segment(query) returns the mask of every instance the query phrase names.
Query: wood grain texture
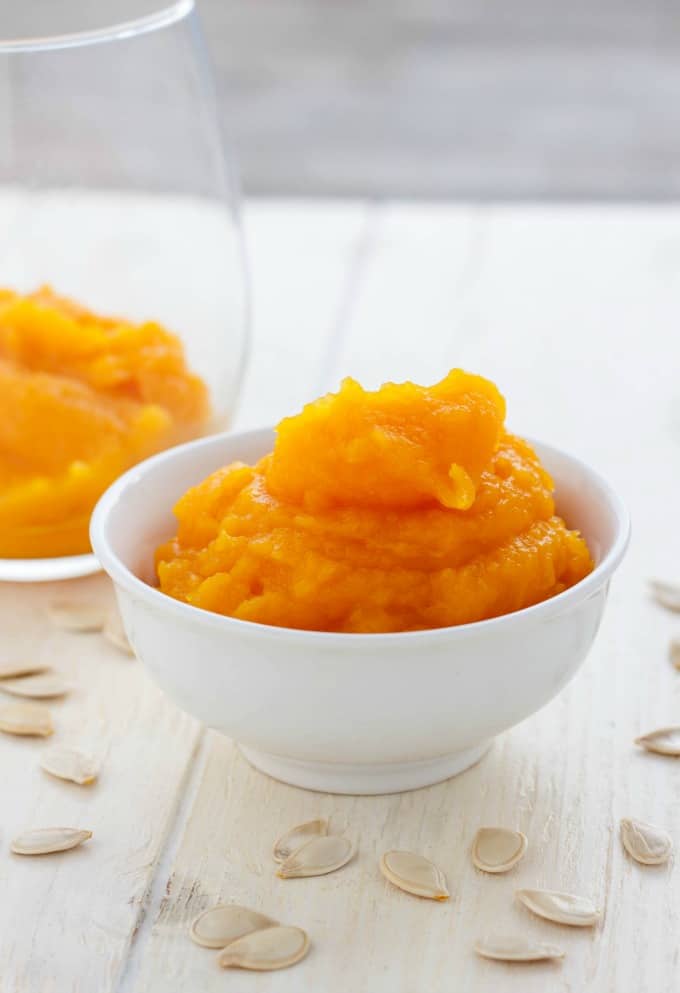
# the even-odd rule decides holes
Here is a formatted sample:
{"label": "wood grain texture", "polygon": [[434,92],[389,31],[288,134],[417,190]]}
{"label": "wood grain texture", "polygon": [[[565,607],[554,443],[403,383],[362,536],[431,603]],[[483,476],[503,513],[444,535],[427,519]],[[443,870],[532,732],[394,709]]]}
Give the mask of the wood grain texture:
{"label": "wood grain texture", "polygon": [[[258,992],[315,989],[361,993],[466,990],[476,993],[561,991],[669,993],[677,988],[678,875],[674,864],[647,871],[624,856],[617,836],[620,816],[642,817],[663,825],[680,841],[680,765],[639,753],[631,743],[638,730],[674,720],[680,685],[665,656],[667,641],[678,623],[649,602],[644,588],[647,575],[677,576],[677,543],[670,537],[658,501],[677,487],[680,453],[677,314],[680,297],[680,210],[473,209],[387,206],[368,217],[359,266],[328,349],[333,356],[317,386],[324,389],[348,372],[372,384],[389,377],[434,378],[456,363],[494,376],[508,397],[511,423],[593,460],[622,492],[634,513],[635,535],[626,563],[613,583],[609,608],[595,648],[573,684],[548,707],[501,738],[479,766],[446,783],[410,794],[375,798],[347,798],[308,794],[253,773],[231,743],[215,737],[149,938],[138,950],[133,992],[224,988],[213,955],[190,945],[186,929],[194,916],[218,899],[242,902],[308,930],[314,944],[309,958],[290,972],[231,979]],[[314,816],[329,816],[335,829],[349,831],[360,843],[355,861],[332,877],[284,882],[275,877],[270,846],[283,829]],[[453,894],[449,904],[436,905],[396,892],[378,874],[378,855],[392,847],[410,847],[433,858],[446,873]],[[593,930],[564,929],[535,918],[513,903],[513,891],[525,885],[562,889],[591,896],[603,910],[603,922]],[[561,944],[568,952],[563,963],[521,967],[481,961],[472,952],[473,939],[489,931],[517,930]],[[472,837],[482,823],[519,827],[530,838],[527,856],[513,872],[493,879],[474,870],[468,857]]]}
{"label": "wood grain texture", "polygon": [[324,203],[313,207],[303,201],[282,201],[250,205],[247,214],[247,238],[253,298],[253,337],[245,383],[238,411],[237,426],[242,429],[270,425],[316,396],[318,385],[327,374],[327,364],[332,355],[332,345],[354,293],[354,283],[362,267],[373,211],[358,201],[345,204]]}
{"label": "wood grain texture", "polygon": [[[114,989],[145,909],[148,890],[200,732],[197,724],[168,703],[137,662],[126,657],[97,634],[73,634],[54,629],[44,608],[52,597],[92,598],[113,607],[115,601],[109,580],[101,576],[67,583],[26,586],[0,585],[3,658],[36,657],[62,671],[74,688],[68,698],[49,702],[56,730],[52,738],[36,740],[1,735],[0,756],[4,800],[0,844],[0,887],[4,895],[0,905],[0,989],[5,993],[97,993]],[[53,779],[39,768],[39,754],[52,743],[77,744],[94,753],[103,763],[99,782],[88,788]],[[53,826],[84,827],[93,831],[93,838],[74,852],[24,859],[9,853],[10,840],[23,829]]]}

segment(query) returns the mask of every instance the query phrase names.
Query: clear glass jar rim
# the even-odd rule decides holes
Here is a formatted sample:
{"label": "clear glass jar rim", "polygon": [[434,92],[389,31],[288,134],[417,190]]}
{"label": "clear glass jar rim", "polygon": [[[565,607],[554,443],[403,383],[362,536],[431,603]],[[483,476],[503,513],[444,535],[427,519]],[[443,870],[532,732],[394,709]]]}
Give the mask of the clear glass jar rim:
{"label": "clear glass jar rim", "polygon": [[149,14],[103,27],[59,34],[30,37],[21,37],[7,41],[0,36],[0,54],[61,49],[91,45],[126,39],[165,28],[187,17],[195,9],[195,0],[177,0]]}

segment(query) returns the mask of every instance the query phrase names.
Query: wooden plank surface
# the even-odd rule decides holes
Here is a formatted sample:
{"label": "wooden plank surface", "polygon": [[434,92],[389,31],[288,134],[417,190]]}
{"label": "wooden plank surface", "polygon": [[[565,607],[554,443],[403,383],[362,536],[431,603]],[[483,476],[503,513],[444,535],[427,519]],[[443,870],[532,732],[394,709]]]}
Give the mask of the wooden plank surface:
{"label": "wooden plank surface", "polygon": [[[593,459],[622,490],[634,515],[636,531],[631,553],[613,587],[607,618],[587,664],[567,691],[543,711],[500,739],[486,759],[459,779],[411,794],[374,799],[311,795],[255,775],[231,744],[215,738],[150,931],[139,946],[130,991],[221,990],[226,982],[258,991],[400,991],[568,991],[666,993],[677,988],[678,881],[675,866],[646,871],[623,856],[617,836],[618,818],[631,815],[665,824],[680,839],[679,766],[635,752],[631,740],[640,730],[674,720],[680,683],[664,656],[674,623],[647,600],[644,582],[648,575],[673,575],[678,553],[656,500],[678,484],[677,314],[680,297],[680,211],[410,209],[397,206],[375,211],[368,221],[360,267],[330,348],[335,360],[320,389],[348,371],[373,384],[388,376],[432,378],[457,363],[494,375],[508,397],[511,423]],[[315,947],[306,962],[287,973],[224,978],[210,954],[188,944],[185,931],[192,917],[218,899],[241,901],[309,930]],[[345,871],[322,879],[283,882],[274,876],[269,847],[280,830],[315,815],[325,815],[360,841],[359,857]],[[448,875],[454,897],[449,905],[434,906],[393,891],[377,872],[380,851],[403,845],[432,855]],[[592,931],[567,930],[539,921],[513,905],[513,890],[523,884],[565,889],[590,896],[604,909],[603,923]],[[471,949],[476,936],[495,929],[521,931],[561,943],[568,953],[563,964],[516,968],[479,961]],[[508,877],[485,878],[470,866],[468,848],[479,824],[519,826],[531,839],[528,858]]]}
{"label": "wooden plank surface", "polygon": [[[677,865],[645,870],[623,856],[616,831],[619,817],[636,816],[666,825],[680,844],[680,764],[636,752],[631,743],[636,733],[676,720],[680,681],[664,655],[679,623],[647,600],[645,578],[677,575],[678,546],[667,515],[680,470],[679,312],[680,296],[680,209],[505,209],[258,203],[247,211],[255,295],[254,357],[244,391],[240,425],[271,421],[351,373],[371,384],[389,376],[434,379],[455,363],[494,377],[508,398],[510,424],[592,460],[620,488],[634,516],[634,538],[628,558],[614,583],[606,619],[590,658],[570,687],[543,711],[502,737],[479,766],[445,784],[401,796],[349,798],[312,794],[279,784],[251,770],[231,742],[197,728],[164,700],[136,662],[127,660],[95,635],[70,635],[48,627],[43,609],[56,588],[0,586],[3,658],[23,652],[48,656],[77,687],[71,697],[53,705],[58,740],[79,740],[105,755],[101,782],[89,791],[48,779],[36,766],[41,744],[2,737],[0,752],[5,790],[0,867],[0,990],[4,993],[168,993],[222,990],[412,993],[416,990],[521,993],[670,993],[678,988],[677,936],[680,889]],[[302,965],[277,975],[225,974],[186,937],[191,918],[218,898],[243,902],[310,931],[314,949]],[[359,855],[345,870],[326,878],[283,882],[274,876],[270,844],[288,826],[319,813],[359,841]],[[382,849],[404,846],[430,853],[448,874],[453,899],[435,906],[397,892],[381,879],[376,864]],[[591,932],[562,929],[533,918],[513,904],[512,891],[523,884],[569,889],[593,897],[604,909],[603,923]],[[517,968],[477,960],[471,944],[482,932],[521,930],[562,944],[568,954],[562,964]],[[482,823],[518,826],[530,836],[525,862],[506,877],[486,878],[471,868],[468,851],[474,830]],[[21,827],[58,820],[93,828],[94,839],[77,852],[40,862],[8,855],[9,838]],[[109,583],[97,578],[57,587],[109,601]]]}
{"label": "wooden plank surface", "polygon": [[[113,595],[109,580],[99,575],[84,581],[18,587],[0,583],[0,616],[2,620],[2,660],[25,658],[47,662],[66,676],[74,691],[62,701],[50,701],[56,732],[49,740],[2,736],[0,747],[3,793],[0,868],[0,989],[5,993],[87,993],[114,989],[143,914],[155,866],[173,819],[177,800],[199,738],[199,725],[168,703],[137,662],[128,658],[96,634],[74,634],[56,630],[46,617],[46,604],[56,596],[86,597],[113,608]],[[99,782],[87,788],[49,778],[39,767],[40,754],[50,743],[75,744],[93,752],[103,763]],[[94,837],[77,851],[35,859],[9,854],[9,841],[24,829],[58,825],[91,829]],[[15,699],[2,695],[2,704]]]}

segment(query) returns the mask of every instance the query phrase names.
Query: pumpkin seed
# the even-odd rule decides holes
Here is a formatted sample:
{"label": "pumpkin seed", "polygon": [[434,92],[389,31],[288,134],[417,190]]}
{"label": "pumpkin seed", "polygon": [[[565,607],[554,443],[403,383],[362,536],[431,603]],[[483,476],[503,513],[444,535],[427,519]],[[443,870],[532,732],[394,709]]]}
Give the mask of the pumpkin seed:
{"label": "pumpkin seed", "polygon": [[350,861],[355,851],[354,846],[346,837],[331,835],[312,838],[291,855],[280,865],[277,874],[280,878],[298,878],[322,875],[332,872],[340,868]]}
{"label": "pumpkin seed", "polygon": [[665,581],[653,580],[650,583],[652,594],[657,603],[667,609],[673,612],[680,612],[680,586]]}
{"label": "pumpkin seed", "polygon": [[641,864],[650,865],[657,865],[666,862],[670,856],[673,849],[673,843],[671,838],[665,830],[646,822],[624,818],[621,822],[621,839],[625,849],[631,857]]}
{"label": "pumpkin seed", "polygon": [[218,958],[218,964],[224,968],[234,967],[260,971],[269,971],[288,967],[298,962],[307,954],[309,947],[309,939],[306,933],[298,927],[284,926],[274,926],[245,935],[230,943],[221,953]]}
{"label": "pumpkin seed", "polygon": [[50,666],[44,663],[29,661],[2,661],[0,664],[0,680],[31,675],[49,670]]}
{"label": "pumpkin seed", "polygon": [[99,772],[99,766],[94,757],[75,747],[59,745],[54,746],[43,753],[40,762],[42,769],[55,777],[82,785],[89,785],[97,779]]}
{"label": "pumpkin seed", "polygon": [[113,613],[108,616],[102,632],[103,636],[123,654],[134,657],[134,652],[126,635],[120,618],[117,613]]}
{"label": "pumpkin seed", "polygon": [[216,949],[223,948],[239,938],[256,931],[276,926],[277,922],[262,914],[245,907],[233,904],[229,905],[222,904],[205,911],[195,919],[191,927],[190,936],[195,943],[203,947]]}
{"label": "pumpkin seed", "polygon": [[409,893],[422,897],[439,901],[447,900],[450,896],[445,877],[440,869],[422,855],[406,851],[392,850],[383,854],[380,863],[381,872],[390,883]]}
{"label": "pumpkin seed", "polygon": [[313,837],[328,835],[328,821],[324,819],[316,819],[301,824],[289,830],[274,844],[273,857],[276,862],[285,862],[290,856],[296,852]]}
{"label": "pumpkin seed", "polygon": [[106,621],[106,613],[102,607],[96,603],[86,601],[66,600],[55,600],[48,605],[47,612],[50,619],[57,627],[73,632],[85,632],[101,631]]}
{"label": "pumpkin seed", "polygon": [[516,891],[516,897],[521,902],[532,912],[538,916],[557,923],[580,927],[593,925],[600,919],[600,913],[591,901],[586,898],[567,893],[536,889],[521,889]]}
{"label": "pumpkin seed", "polygon": [[472,861],[477,868],[488,873],[501,873],[509,870],[520,861],[526,851],[528,842],[526,836],[521,832],[509,829],[496,827],[483,827],[478,830],[472,845]]}
{"label": "pumpkin seed", "polygon": [[37,704],[29,703],[13,703],[0,707],[0,731],[11,734],[19,735],[47,737],[53,733],[53,726],[49,710]]}
{"label": "pumpkin seed", "polygon": [[680,639],[673,639],[669,646],[669,656],[671,663],[676,669],[680,670]]}
{"label": "pumpkin seed", "polygon": [[475,945],[475,951],[482,957],[499,961],[532,962],[553,959],[560,959],[564,957],[564,951],[555,945],[519,936],[504,936],[490,936],[477,941]]}
{"label": "pumpkin seed", "polygon": [[0,690],[16,696],[38,699],[45,699],[63,696],[68,692],[70,687],[58,673],[42,673],[18,678],[5,679],[0,682]]}
{"label": "pumpkin seed", "polygon": [[26,831],[20,835],[11,842],[11,850],[16,854],[29,856],[55,853],[72,849],[92,837],[92,831],[59,827],[57,828],[45,828]]}
{"label": "pumpkin seed", "polygon": [[673,726],[658,729],[635,739],[635,744],[639,745],[649,751],[659,754],[675,757],[680,757],[680,726]]}

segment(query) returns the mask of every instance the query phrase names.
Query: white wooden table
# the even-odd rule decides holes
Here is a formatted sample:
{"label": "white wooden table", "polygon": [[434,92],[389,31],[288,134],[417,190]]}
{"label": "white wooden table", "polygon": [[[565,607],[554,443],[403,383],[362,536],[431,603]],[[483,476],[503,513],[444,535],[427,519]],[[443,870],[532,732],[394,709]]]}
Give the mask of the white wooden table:
{"label": "white wooden table", "polygon": [[[247,426],[272,422],[351,373],[367,384],[405,376],[429,383],[457,364],[494,378],[507,397],[510,425],[591,459],[623,493],[634,517],[634,538],[626,562],[613,584],[608,612],[593,652],[572,685],[543,711],[499,739],[481,764],[454,780],[419,792],[372,799],[310,794],[272,781],[250,769],[231,742],[201,729],[164,699],[137,662],[125,659],[95,635],[72,635],[50,628],[42,609],[57,587],[0,585],[3,655],[31,654],[54,661],[77,685],[74,694],[53,708],[60,741],[77,740],[102,753],[102,780],[89,790],[48,779],[36,765],[42,743],[2,736],[0,747],[2,793],[0,877],[0,990],[4,993],[210,993],[217,990],[341,993],[500,993],[671,993],[679,988],[680,885],[677,865],[644,869],[623,856],[618,837],[618,818],[629,815],[666,825],[680,845],[680,762],[644,755],[631,744],[635,734],[679,720],[680,676],[666,660],[667,643],[680,622],[648,601],[646,578],[680,574],[678,524],[680,452],[680,208],[467,207],[261,202],[246,210],[256,313],[254,347],[238,423]],[[225,973],[186,937],[191,919],[219,899],[244,903],[309,930],[314,946],[306,962],[284,973]],[[274,876],[269,846],[281,830],[319,814],[360,839],[359,856],[347,869],[325,878],[282,882]],[[453,898],[440,906],[391,889],[378,873],[377,857],[387,847],[411,848],[431,855],[447,873]],[[543,923],[512,903],[514,889],[529,884],[591,895],[605,910],[601,927],[577,931]],[[480,961],[471,948],[476,937],[487,931],[520,931],[559,942],[567,950],[564,963],[521,967]],[[530,837],[529,854],[516,870],[503,877],[484,877],[471,867],[468,850],[475,829],[484,823],[518,826]],[[75,852],[34,861],[9,855],[9,840],[20,828],[58,823],[90,827],[94,839]],[[59,586],[82,596],[110,597],[107,579],[98,577]]]}

